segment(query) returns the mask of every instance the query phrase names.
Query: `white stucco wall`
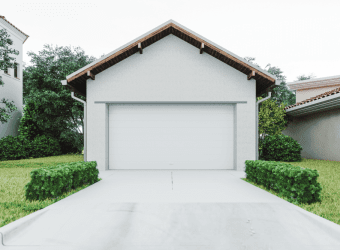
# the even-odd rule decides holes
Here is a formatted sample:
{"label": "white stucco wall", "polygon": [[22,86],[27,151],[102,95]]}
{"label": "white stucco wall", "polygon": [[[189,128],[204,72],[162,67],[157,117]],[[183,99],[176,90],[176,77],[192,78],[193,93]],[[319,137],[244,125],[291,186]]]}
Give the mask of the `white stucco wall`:
{"label": "white stucco wall", "polygon": [[107,169],[108,163],[108,112],[107,104],[95,104],[94,101],[169,101],[202,101],[248,101],[244,104],[236,104],[237,113],[235,114],[237,127],[236,145],[237,159],[237,170],[244,170],[245,160],[255,160],[255,102],[256,84],[255,80],[247,80],[247,76],[206,53],[200,54],[198,49],[173,35],[169,35],[143,50],[143,54],[137,53],[122,61],[97,75],[95,80],[87,80],[87,157],[87,161],[97,161],[99,170]]}
{"label": "white stucco wall", "polygon": [[301,89],[296,91],[296,101],[297,103],[324,93],[335,89],[339,87],[340,87],[340,85],[333,85],[335,86],[321,87],[317,88]]}
{"label": "white stucco wall", "polygon": [[[23,42],[25,39],[24,35],[18,31],[4,20],[0,18],[0,29],[5,29],[10,36],[13,41],[13,45],[10,47],[19,51],[19,55],[10,54],[12,55],[10,56],[16,58],[16,61],[19,65],[18,78],[14,78],[14,69],[8,69],[9,74],[5,74],[4,71],[0,70],[0,74],[5,84],[6,85],[0,86],[0,101],[4,98],[10,101],[14,101],[14,105],[19,109],[16,111],[12,112],[10,120],[6,123],[2,124],[0,121],[0,139],[9,135],[16,136],[18,135],[18,129],[22,115],[23,111],[23,78],[22,74],[23,62]],[[7,106],[1,102],[0,107],[4,108]]]}
{"label": "white stucco wall", "polygon": [[302,158],[312,159],[329,160],[340,161],[340,109],[333,109],[335,110],[324,111],[300,117],[293,117],[293,122],[289,123],[287,129],[282,132],[283,134],[291,136],[294,139],[299,142],[303,149],[301,153]]}

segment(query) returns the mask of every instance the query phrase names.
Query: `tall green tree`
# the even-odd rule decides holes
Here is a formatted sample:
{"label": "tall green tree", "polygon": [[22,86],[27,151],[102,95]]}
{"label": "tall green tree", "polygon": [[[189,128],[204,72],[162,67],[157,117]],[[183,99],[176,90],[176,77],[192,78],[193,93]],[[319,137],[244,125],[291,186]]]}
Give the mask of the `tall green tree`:
{"label": "tall green tree", "polygon": [[[83,146],[83,137],[79,130],[79,126],[83,126],[83,104],[71,98],[70,90],[61,85],[61,80],[65,80],[66,76],[96,60],[96,58],[85,55],[85,52],[79,47],[75,48],[59,46],[44,45],[44,48],[37,54],[33,52],[27,52],[31,59],[31,65],[24,68],[24,85],[23,92],[25,105],[30,105],[34,104],[34,112],[29,112],[29,117],[25,118],[25,112],[22,121],[20,133],[35,135],[35,133],[29,133],[27,130],[30,126],[34,128],[37,134],[44,134],[52,136],[58,140],[61,146],[62,153],[75,152],[80,152]],[[76,96],[84,101],[86,99],[81,96]]]}
{"label": "tall green tree", "polygon": [[[286,129],[287,120],[286,117],[286,111],[284,110],[285,106],[283,103],[279,106],[277,104],[274,100],[270,99],[267,100],[261,103],[259,114],[258,133],[259,131],[259,151],[263,150],[262,149],[262,142],[266,135],[277,135],[282,133],[282,131]],[[259,100],[263,99],[262,97],[258,97]]]}
{"label": "tall green tree", "polygon": [[[13,43],[13,42],[10,38],[10,36],[5,29],[1,29],[0,32],[0,70],[4,70],[10,68],[14,68],[14,63],[15,65],[16,58],[11,56],[12,54],[15,55],[19,55],[19,51],[11,48],[9,47],[14,44]],[[0,107],[0,122],[2,123],[6,123],[11,118],[10,114],[18,108],[14,105],[14,101],[9,101],[8,99],[2,98],[4,99],[0,100],[0,104],[5,104],[5,109],[4,107]],[[4,82],[1,75],[0,76],[0,86],[4,86]]]}

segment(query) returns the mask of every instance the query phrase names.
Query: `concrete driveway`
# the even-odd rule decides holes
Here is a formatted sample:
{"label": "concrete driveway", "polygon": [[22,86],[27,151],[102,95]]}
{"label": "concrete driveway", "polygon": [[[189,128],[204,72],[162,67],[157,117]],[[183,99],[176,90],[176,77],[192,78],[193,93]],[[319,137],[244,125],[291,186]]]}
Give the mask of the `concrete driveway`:
{"label": "concrete driveway", "polygon": [[113,170],[100,173],[101,181],[48,207],[0,228],[0,232],[4,235],[3,244],[0,249],[112,249],[158,250],[169,249],[191,250],[220,249],[269,249],[323,249],[340,249],[340,226],[297,207],[240,179],[245,173],[235,171],[221,170]]}

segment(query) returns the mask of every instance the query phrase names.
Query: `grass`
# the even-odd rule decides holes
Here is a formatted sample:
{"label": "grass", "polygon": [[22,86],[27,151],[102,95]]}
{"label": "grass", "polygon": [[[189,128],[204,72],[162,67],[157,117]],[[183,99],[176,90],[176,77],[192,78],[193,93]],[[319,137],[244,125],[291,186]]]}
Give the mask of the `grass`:
{"label": "grass", "polygon": [[81,154],[66,154],[68,155],[54,156],[40,158],[28,159],[17,160],[1,161],[0,162],[0,169],[3,168],[38,168],[48,166],[54,166],[63,163],[81,161],[83,161],[83,155]]}
{"label": "grass", "polygon": [[0,163],[0,227],[8,224],[16,220],[48,206],[87,187],[91,185],[87,184],[70,191],[55,199],[47,199],[43,201],[33,201],[31,202],[26,200],[24,187],[30,180],[30,172],[35,169],[47,166],[54,166],[61,163],[83,161],[83,155],[76,154],[78,155],[65,155],[49,157],[22,160],[2,161]]}
{"label": "grass", "polygon": [[[312,203],[312,204],[299,203],[295,202],[294,204],[308,211],[320,216],[333,222],[340,225],[340,162],[334,161],[321,160],[307,159],[302,159],[302,162],[285,162],[295,166],[299,166],[304,168],[315,169],[319,171],[319,175],[318,180],[322,187],[321,198],[321,202]],[[246,181],[277,196],[288,201],[289,201],[287,197],[283,197],[276,192],[270,189],[265,188],[263,185],[259,185],[246,179],[243,179]]]}

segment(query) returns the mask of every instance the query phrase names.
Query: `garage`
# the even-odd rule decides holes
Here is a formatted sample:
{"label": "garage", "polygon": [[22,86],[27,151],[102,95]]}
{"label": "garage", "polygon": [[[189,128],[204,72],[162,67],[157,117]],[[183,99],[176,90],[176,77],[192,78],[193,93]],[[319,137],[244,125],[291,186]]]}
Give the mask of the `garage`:
{"label": "garage", "polygon": [[109,104],[109,169],[234,169],[234,114],[235,104],[126,104]]}
{"label": "garage", "polygon": [[84,161],[95,161],[99,171],[126,169],[166,169],[193,170],[197,169],[208,170],[245,170],[245,160],[257,160],[257,129],[258,109],[257,98],[270,91],[276,84],[275,76],[187,28],[173,20],[169,20],[66,77],[61,83],[71,90],[71,97],[84,104]]}

